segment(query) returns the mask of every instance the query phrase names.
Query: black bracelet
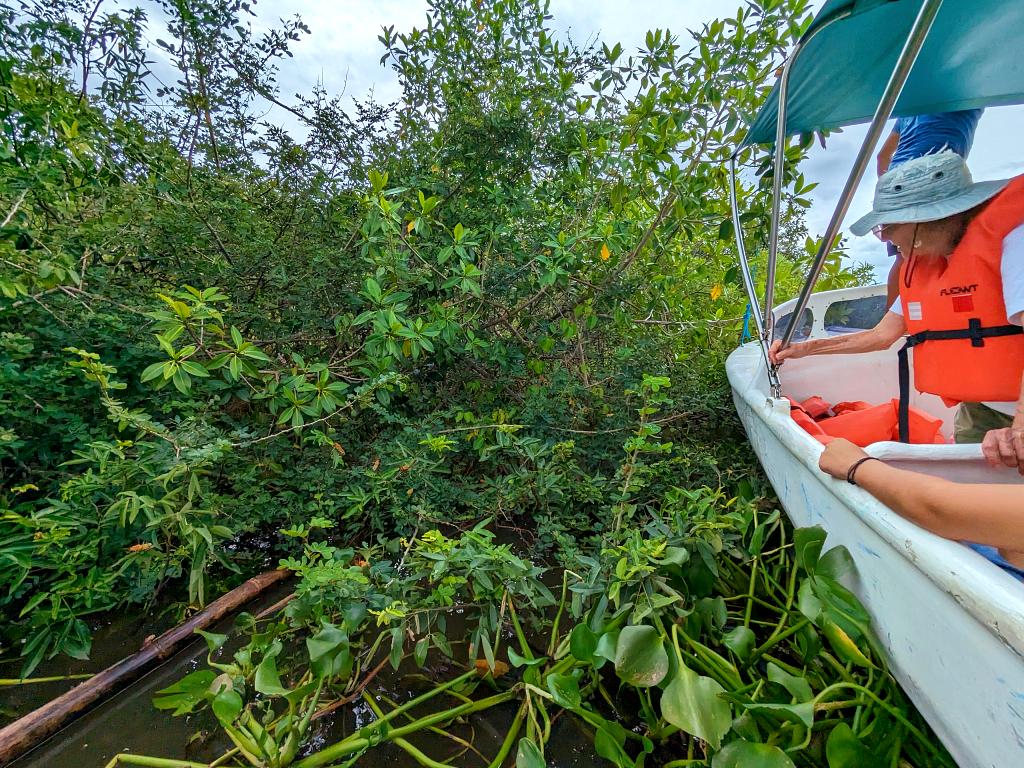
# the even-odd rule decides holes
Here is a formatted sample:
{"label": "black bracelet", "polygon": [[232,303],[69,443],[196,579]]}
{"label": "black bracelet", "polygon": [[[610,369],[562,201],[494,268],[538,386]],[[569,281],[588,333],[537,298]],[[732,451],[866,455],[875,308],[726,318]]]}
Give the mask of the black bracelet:
{"label": "black bracelet", "polygon": [[872,460],[881,461],[877,457],[867,456],[858,460],[852,464],[847,473],[846,479],[849,484],[854,485],[858,485],[855,481],[855,474],[857,469],[866,462]]}

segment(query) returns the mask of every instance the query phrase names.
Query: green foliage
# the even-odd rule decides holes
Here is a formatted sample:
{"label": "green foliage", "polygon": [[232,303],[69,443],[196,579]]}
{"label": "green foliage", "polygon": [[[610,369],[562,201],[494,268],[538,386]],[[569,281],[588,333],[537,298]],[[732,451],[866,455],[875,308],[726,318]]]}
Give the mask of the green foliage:
{"label": "green foliage", "polygon": [[[397,72],[403,96],[397,104],[358,103],[352,115],[321,89],[285,104],[275,85],[276,65],[307,30],[297,18],[257,34],[248,2],[160,2],[165,31],[155,44],[173,76],[156,78],[146,46],[150,25],[142,10],[33,2],[0,7],[0,480],[0,660],[18,662],[24,675],[58,654],[87,658],[94,619],[124,607],[189,610],[248,574],[278,561],[296,574],[296,596],[279,615],[238,620],[238,644],[208,633],[208,666],[158,694],[156,705],[181,716],[208,706],[242,761],[264,766],[347,764],[385,740],[429,762],[404,736],[513,700],[520,710],[495,766],[515,749],[517,765],[542,765],[553,709],[567,709],[593,732],[596,754],[621,767],[683,753],[721,765],[845,764],[867,750],[891,763],[904,755],[933,757],[876,651],[865,611],[843,583],[849,564],[840,552],[821,553],[821,533],[801,532],[794,546],[763,498],[729,404],[720,363],[738,335],[745,301],[732,254],[724,163],[770,85],[778,57],[809,22],[807,0],[751,3],[695,32],[692,48],[666,30],[652,30],[639,52],[608,44],[581,47],[552,33],[545,2],[434,0],[422,29],[382,31],[383,61]],[[787,197],[780,296],[794,288],[810,247],[801,217],[811,185],[796,169],[809,144],[801,139],[787,147]],[[363,690],[381,664],[424,666],[439,655],[469,671],[393,708]],[[344,740],[310,753],[312,720],[360,696],[378,719]],[[763,152],[746,148],[739,158],[755,182],[739,190],[749,243],[761,242],[770,180]],[[302,127],[302,142],[262,118],[267,102],[283,107]],[[832,288],[865,279],[837,253],[826,270]],[[448,693],[460,703],[427,715],[413,709]],[[858,713],[846,731],[820,713]]]}
{"label": "green foliage", "polygon": [[[443,728],[464,714],[517,700],[519,708],[495,765],[517,744],[516,765],[542,765],[555,711],[565,710],[593,730],[595,752],[615,766],[667,764],[685,753],[690,764],[737,766],[841,766],[882,764],[953,765],[930,737],[883,666],[867,624],[843,640],[868,663],[843,665],[845,651],[828,632],[830,614],[859,616],[864,609],[839,581],[855,577],[842,547],[822,554],[823,530],[797,529],[791,542],[777,511],[766,513],[757,504],[704,491],[685,492],[647,524],[639,537],[621,532],[622,546],[607,546],[586,575],[566,570],[556,612],[543,610],[553,601],[537,584],[538,571],[493,542],[481,527],[457,542],[430,531],[420,545],[407,541],[397,569],[389,561],[374,567],[350,550],[333,555],[361,579],[330,578],[331,585],[355,584],[368,598],[314,591],[320,613],[315,624],[306,602],[321,565],[306,560],[322,547],[306,542],[307,557],[293,564],[304,580],[288,609],[262,623],[242,616],[238,627],[249,640],[224,661],[225,635],[207,636],[210,671],[194,673],[156,695],[156,705],[183,714],[208,704],[235,745],[274,766],[289,766],[318,708],[329,711],[352,697],[375,676],[374,661],[435,668],[437,654],[469,670],[386,712],[372,703],[379,719],[352,735],[314,750],[293,764],[307,768],[336,763],[385,742],[422,756],[405,737],[427,728]],[[467,626],[487,627],[493,648],[478,630],[464,652],[437,631],[452,604],[468,615]],[[832,583],[812,618],[799,595],[822,579]],[[450,690],[461,703],[420,715],[414,709]],[[733,654],[728,640],[738,627],[751,634],[750,649]],[[305,637],[305,651],[285,653],[289,636]],[[404,713],[410,723],[392,731],[386,724]],[[481,587],[474,582],[481,573],[491,574]],[[479,697],[482,685],[493,694]]]}

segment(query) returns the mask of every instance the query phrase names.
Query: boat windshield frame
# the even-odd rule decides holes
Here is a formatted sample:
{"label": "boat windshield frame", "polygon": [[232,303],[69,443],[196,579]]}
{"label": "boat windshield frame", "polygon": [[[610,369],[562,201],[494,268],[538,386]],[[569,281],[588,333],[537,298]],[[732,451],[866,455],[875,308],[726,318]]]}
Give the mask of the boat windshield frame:
{"label": "boat windshield frame", "polygon": [[[774,151],[771,221],[763,308],[758,298],[743,237],[737,195],[737,157],[744,146],[738,146],[730,158],[730,183],[729,194],[740,269],[767,370],[772,397],[781,398],[781,387],[776,366],[771,365],[768,352],[775,339],[774,314],[773,308],[780,225],[786,141],[786,117],[790,75],[794,63],[809,41],[819,32],[836,22],[849,17],[853,11],[852,4],[823,22],[813,26],[798,42],[783,65],[778,88],[777,130]],[[799,318],[805,309],[822,270],[839,234],[839,229],[866,170],[877,143],[929,34],[943,0],[923,0],[877,106],[864,139],[833,212],[793,311],[792,317]],[[790,345],[797,323],[791,323],[785,328],[781,339],[783,348]]]}

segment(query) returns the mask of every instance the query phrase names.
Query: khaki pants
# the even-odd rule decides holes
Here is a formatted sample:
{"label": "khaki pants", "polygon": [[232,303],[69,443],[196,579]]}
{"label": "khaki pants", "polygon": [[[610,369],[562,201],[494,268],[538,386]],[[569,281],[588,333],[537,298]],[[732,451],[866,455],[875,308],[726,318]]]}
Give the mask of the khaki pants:
{"label": "khaki pants", "polygon": [[980,403],[965,403],[960,404],[954,418],[954,439],[956,443],[981,443],[986,433],[991,430],[1009,427],[1013,421],[1013,417],[1002,413]]}

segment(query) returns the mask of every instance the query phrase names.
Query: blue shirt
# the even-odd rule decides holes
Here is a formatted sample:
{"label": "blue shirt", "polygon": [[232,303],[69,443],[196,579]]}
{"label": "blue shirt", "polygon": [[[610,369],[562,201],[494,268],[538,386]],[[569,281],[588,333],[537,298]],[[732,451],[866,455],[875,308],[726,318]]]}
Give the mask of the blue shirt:
{"label": "blue shirt", "polygon": [[903,118],[897,119],[894,130],[899,134],[899,142],[889,167],[893,168],[906,161],[948,148],[962,157],[966,157],[970,150],[973,140],[976,127],[983,110],[976,109]]}
{"label": "blue shirt", "polygon": [[969,548],[977,552],[1019,580],[1024,581],[1024,571],[1010,563],[1001,555],[996,547],[978,544],[970,542],[961,542]]}

